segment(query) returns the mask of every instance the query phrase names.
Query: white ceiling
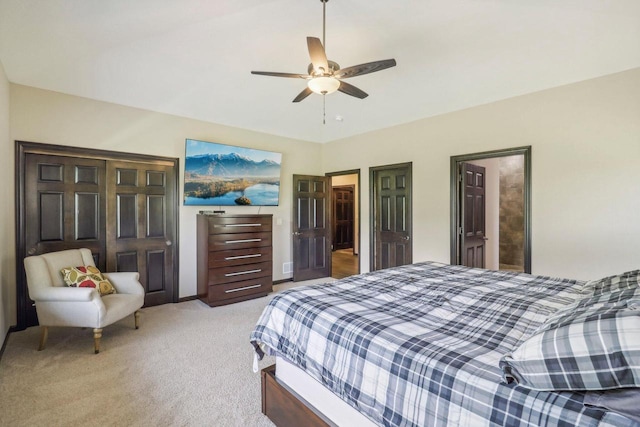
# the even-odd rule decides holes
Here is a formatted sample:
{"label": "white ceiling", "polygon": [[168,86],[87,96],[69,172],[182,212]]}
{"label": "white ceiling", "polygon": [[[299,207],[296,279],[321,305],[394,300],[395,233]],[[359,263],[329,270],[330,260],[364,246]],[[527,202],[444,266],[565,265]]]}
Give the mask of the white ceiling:
{"label": "white ceiling", "polygon": [[327,3],[326,55],[343,67],[394,57],[398,66],[368,75],[351,78],[347,81],[370,94],[364,101],[338,92],[326,96],[326,125],[322,125],[322,96],[313,94],[299,104],[290,102],[305,87],[305,80],[250,75],[251,70],[305,73],[309,62],[305,36],[322,37],[322,2],[315,0],[0,0],[0,59],[10,82],[181,116],[314,142],[324,142],[632,68],[640,67],[640,0],[332,0]]}

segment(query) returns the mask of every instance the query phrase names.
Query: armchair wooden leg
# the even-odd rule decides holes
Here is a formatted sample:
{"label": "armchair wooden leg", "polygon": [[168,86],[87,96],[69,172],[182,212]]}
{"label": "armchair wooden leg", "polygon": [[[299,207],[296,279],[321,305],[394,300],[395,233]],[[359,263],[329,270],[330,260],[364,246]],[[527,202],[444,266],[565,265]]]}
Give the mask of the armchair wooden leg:
{"label": "armchair wooden leg", "polygon": [[48,327],[46,326],[41,326],[41,335],[38,351],[42,351],[44,349],[48,336]]}
{"label": "armchair wooden leg", "polygon": [[134,312],[135,325],[135,329],[139,329],[139,325],[140,311],[138,310]]}
{"label": "armchair wooden leg", "polygon": [[94,336],[94,354],[98,354],[100,350],[100,341],[102,333],[102,329],[100,328],[95,328],[94,330],[93,328]]}

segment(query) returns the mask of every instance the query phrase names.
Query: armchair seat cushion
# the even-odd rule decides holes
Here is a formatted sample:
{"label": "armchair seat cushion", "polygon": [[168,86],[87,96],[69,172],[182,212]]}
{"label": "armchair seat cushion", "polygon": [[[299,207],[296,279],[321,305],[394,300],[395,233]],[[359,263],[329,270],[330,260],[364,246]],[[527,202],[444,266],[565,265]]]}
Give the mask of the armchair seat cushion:
{"label": "armchair seat cushion", "polygon": [[105,312],[101,313],[101,317],[96,327],[101,328],[118,321],[139,309],[144,303],[144,294],[111,294],[101,297],[105,307]]}

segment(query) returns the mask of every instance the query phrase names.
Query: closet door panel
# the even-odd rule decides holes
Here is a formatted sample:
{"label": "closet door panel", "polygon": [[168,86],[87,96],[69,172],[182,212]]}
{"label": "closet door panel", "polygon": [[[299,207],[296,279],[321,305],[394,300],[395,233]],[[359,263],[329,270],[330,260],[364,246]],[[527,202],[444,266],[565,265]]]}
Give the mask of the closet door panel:
{"label": "closet door panel", "polygon": [[[20,262],[26,256],[77,248],[88,248],[93,252],[97,267],[104,270],[105,250],[105,216],[106,204],[104,193],[106,162],[102,160],[67,156],[27,153],[25,157],[23,178],[24,190],[21,195],[19,222],[25,225],[19,238],[24,238],[24,245],[17,255]],[[37,325],[37,317],[33,303],[29,298],[24,275],[23,265],[19,262],[17,271],[18,323],[27,326]]]}
{"label": "closet door panel", "polygon": [[108,217],[116,219],[115,223],[109,220],[107,224],[107,267],[114,271],[139,271],[140,281],[146,290],[145,305],[155,305],[174,301],[174,265],[175,219],[172,207],[177,203],[175,186],[169,185],[175,181],[174,168],[168,165],[144,162],[127,162],[109,161],[107,167]]}

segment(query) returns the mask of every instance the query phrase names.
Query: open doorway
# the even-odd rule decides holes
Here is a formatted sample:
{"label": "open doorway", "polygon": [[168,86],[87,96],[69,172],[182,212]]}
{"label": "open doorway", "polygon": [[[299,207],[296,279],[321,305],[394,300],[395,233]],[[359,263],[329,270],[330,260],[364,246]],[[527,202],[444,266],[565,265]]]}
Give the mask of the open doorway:
{"label": "open doorway", "polygon": [[451,263],[496,270],[531,272],[531,201],[531,147],[516,148],[451,157]]}
{"label": "open doorway", "polygon": [[360,273],[359,251],[360,239],[360,205],[359,200],[360,170],[340,171],[326,174],[331,177],[332,197],[332,204],[331,208],[332,216],[332,261],[331,276],[338,279]]}

